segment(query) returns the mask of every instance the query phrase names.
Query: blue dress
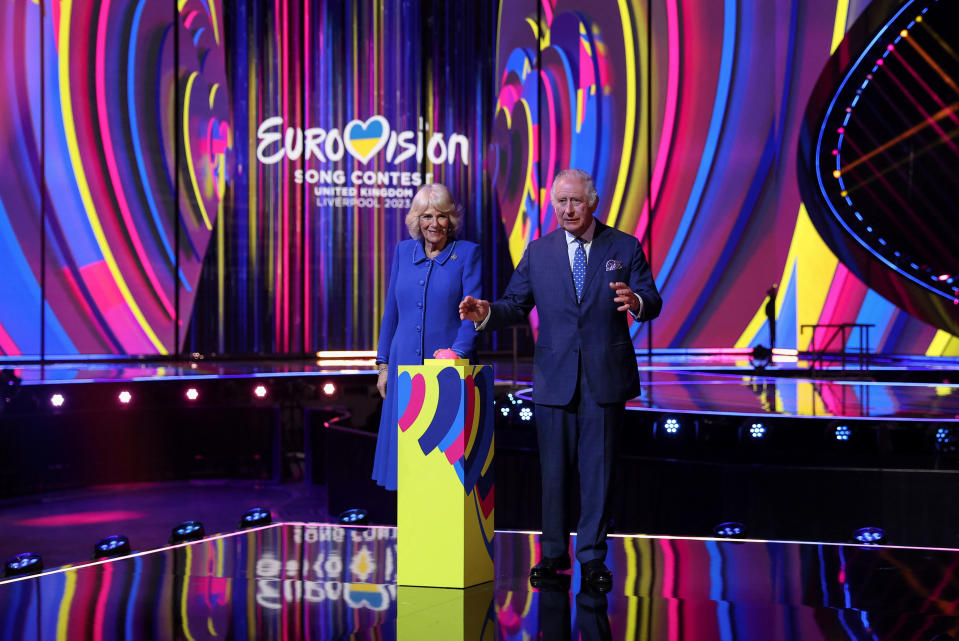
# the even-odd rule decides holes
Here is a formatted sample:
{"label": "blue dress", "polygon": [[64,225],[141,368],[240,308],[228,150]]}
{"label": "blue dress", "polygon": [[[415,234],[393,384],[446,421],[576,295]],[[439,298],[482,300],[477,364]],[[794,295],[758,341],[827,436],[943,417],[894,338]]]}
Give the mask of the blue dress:
{"label": "blue dress", "polygon": [[373,480],[390,490],[395,490],[397,485],[397,411],[396,384],[398,365],[421,365],[424,358],[432,358],[436,349],[449,348],[461,356],[475,361],[475,342],[477,334],[471,321],[459,319],[458,305],[467,294],[479,298],[481,290],[481,258],[479,245],[468,241],[451,240],[434,259],[427,258],[422,240],[409,239],[398,244],[393,259],[378,343],[377,362],[388,362],[387,393],[382,410],[372,474]]}

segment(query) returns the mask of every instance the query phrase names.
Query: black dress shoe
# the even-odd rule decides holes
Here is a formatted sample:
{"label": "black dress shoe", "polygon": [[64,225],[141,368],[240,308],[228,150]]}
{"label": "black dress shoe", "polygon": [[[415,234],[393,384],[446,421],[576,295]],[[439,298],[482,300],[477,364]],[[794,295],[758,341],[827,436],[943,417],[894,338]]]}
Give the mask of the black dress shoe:
{"label": "black dress shoe", "polygon": [[611,591],[613,577],[611,572],[600,559],[593,559],[582,565],[581,569],[583,578],[592,588],[601,593],[605,593]]}
{"label": "black dress shoe", "polygon": [[557,572],[567,570],[571,568],[571,563],[568,556],[562,556],[558,557],[544,557],[531,569],[529,574],[530,578],[540,578],[554,575]]}

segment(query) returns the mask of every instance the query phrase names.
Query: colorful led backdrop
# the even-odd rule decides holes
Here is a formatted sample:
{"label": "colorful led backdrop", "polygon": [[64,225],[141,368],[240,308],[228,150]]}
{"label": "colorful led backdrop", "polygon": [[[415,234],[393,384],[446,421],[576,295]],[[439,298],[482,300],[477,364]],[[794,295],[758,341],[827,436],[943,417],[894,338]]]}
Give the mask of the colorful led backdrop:
{"label": "colorful led backdrop", "polygon": [[465,237],[481,243],[486,257],[484,291],[499,294],[525,243],[556,227],[548,203],[549,179],[563,165],[586,167],[598,178],[603,219],[643,239],[667,303],[661,320],[634,331],[637,347],[677,348],[746,346],[770,342],[764,307],[768,286],[779,282],[777,346],[806,348],[802,323],[871,322],[870,348],[885,352],[956,354],[959,341],[910,315],[862,281],[828,249],[807,217],[797,187],[796,154],[803,111],[823,67],[868,1],[819,0],[770,3],[757,0],[518,0],[514,2],[389,2],[146,0],[0,0],[0,50],[7,76],[0,105],[0,242],[5,262],[0,299],[0,353],[12,355],[223,353],[227,354],[307,353],[320,349],[370,349],[375,343],[392,247],[406,235],[402,219],[416,185],[429,180],[447,182],[466,209]]}
{"label": "colorful led backdrop", "polygon": [[[652,325],[652,346],[659,348],[745,347],[770,341],[765,311],[766,291],[777,282],[777,346],[807,348],[811,334],[800,332],[803,323],[871,323],[870,349],[885,352],[952,354],[959,352],[959,340],[912,316],[862,282],[826,247],[808,219],[797,188],[796,153],[803,112],[821,70],[867,2],[820,0],[769,3],[756,0],[652,0],[634,3],[609,0],[527,0],[501,4],[497,50],[497,89],[491,170],[513,261],[518,261],[525,243],[557,227],[548,200],[549,179],[564,165],[580,166],[596,175],[601,198],[599,217],[643,240],[666,303],[661,317]],[[646,329],[635,328],[637,346],[649,345]]]}

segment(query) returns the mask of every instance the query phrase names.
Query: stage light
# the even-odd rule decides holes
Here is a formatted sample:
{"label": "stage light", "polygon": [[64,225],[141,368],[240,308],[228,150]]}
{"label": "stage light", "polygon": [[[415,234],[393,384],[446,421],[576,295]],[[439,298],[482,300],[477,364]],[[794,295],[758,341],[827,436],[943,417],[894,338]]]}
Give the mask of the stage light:
{"label": "stage light", "polygon": [[271,514],[269,510],[260,507],[256,507],[249,510],[242,515],[239,524],[239,529],[245,529],[264,526],[272,523]]}
{"label": "stage light", "polygon": [[513,395],[514,394],[510,393],[506,396],[508,400],[511,405],[522,405],[523,403],[522,399]]}
{"label": "stage light", "polygon": [[749,436],[755,439],[760,439],[765,437],[767,430],[763,423],[759,422],[752,422],[749,428]]}
{"label": "stage light", "polygon": [[204,527],[200,521],[196,520],[190,520],[181,523],[173,528],[169,540],[169,544],[174,544],[202,540],[205,536],[205,532]]}
{"label": "stage light", "polygon": [[720,523],[713,528],[714,536],[721,538],[741,538],[745,536],[746,529],[745,525],[739,522],[732,521]]}
{"label": "stage light", "polygon": [[533,417],[533,412],[531,408],[527,407],[522,407],[519,411],[519,417],[522,421],[527,422],[531,421]]}
{"label": "stage light", "polygon": [[959,440],[955,428],[951,427],[937,427],[935,434],[935,449],[938,454],[955,454],[959,445]]}
{"label": "stage light", "polygon": [[677,418],[672,417],[668,417],[663,424],[663,430],[666,434],[670,435],[674,435],[678,433],[681,427],[680,423]]}
{"label": "stage light", "polygon": [[131,554],[131,548],[128,538],[124,535],[112,535],[101,540],[95,544],[93,555],[95,559],[125,556]]}
{"label": "stage light", "polygon": [[193,401],[197,400],[199,394],[197,388],[190,388],[186,390],[185,395],[188,400]]}
{"label": "stage light", "polygon": [[129,404],[132,399],[132,394],[126,390],[122,390],[118,395],[118,400],[123,404]]}
{"label": "stage light", "polygon": [[0,399],[5,403],[9,403],[15,397],[19,390],[22,381],[12,369],[5,368],[0,371]]}
{"label": "stage light", "polygon": [[59,408],[64,404],[65,400],[64,396],[60,393],[56,393],[51,396],[50,400],[51,406]]}
{"label": "stage light", "polygon": [[852,542],[860,543],[866,545],[881,545],[886,543],[886,533],[882,528],[871,526],[858,529],[852,533],[851,538]]}
{"label": "stage light", "polygon": [[843,442],[849,442],[851,435],[851,430],[846,424],[837,425],[834,429],[834,437],[836,441]]}
{"label": "stage light", "polygon": [[39,554],[31,552],[25,552],[12,557],[5,562],[3,574],[4,578],[8,578],[41,573],[43,569],[42,557]]}
{"label": "stage light", "polygon": [[335,384],[331,382],[325,382],[322,387],[322,391],[325,396],[332,396],[336,393],[337,389]]}
{"label": "stage light", "polygon": [[258,385],[254,388],[253,392],[256,397],[261,399],[267,397],[267,390],[266,386],[262,385]]}
{"label": "stage light", "polygon": [[353,509],[349,509],[341,513],[338,518],[338,522],[343,525],[365,525],[369,523],[369,519],[368,510],[361,508],[355,508]]}
{"label": "stage light", "polygon": [[508,417],[511,411],[511,407],[508,405],[503,404],[500,408],[499,408],[501,416],[506,417]]}

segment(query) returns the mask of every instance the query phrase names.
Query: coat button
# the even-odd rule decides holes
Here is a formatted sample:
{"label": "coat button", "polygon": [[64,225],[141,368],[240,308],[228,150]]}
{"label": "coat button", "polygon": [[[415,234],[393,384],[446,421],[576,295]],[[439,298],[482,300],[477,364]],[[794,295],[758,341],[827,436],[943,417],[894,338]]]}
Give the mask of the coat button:
{"label": "coat button", "polygon": [[422,331],[421,330],[421,326],[416,326],[417,333],[418,332]]}
{"label": "coat button", "polygon": [[417,356],[418,355],[420,354],[420,350],[418,348],[416,351]]}
{"label": "coat button", "polygon": [[418,308],[422,308],[423,307],[423,303],[422,302],[418,302],[417,305]]}
{"label": "coat button", "polygon": [[425,280],[420,280],[419,283],[421,286],[425,284]]}

